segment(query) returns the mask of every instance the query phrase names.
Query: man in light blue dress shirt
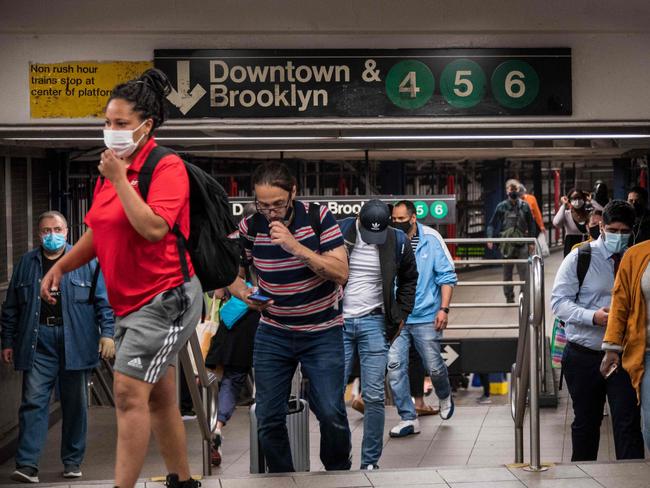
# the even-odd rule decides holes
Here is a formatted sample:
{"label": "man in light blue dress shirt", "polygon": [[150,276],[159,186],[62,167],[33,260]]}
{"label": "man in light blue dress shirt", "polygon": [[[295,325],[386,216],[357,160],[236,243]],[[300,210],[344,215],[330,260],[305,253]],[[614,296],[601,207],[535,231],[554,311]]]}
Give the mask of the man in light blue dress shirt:
{"label": "man in light blue dress shirt", "polygon": [[[597,460],[601,424],[605,400],[609,401],[613,424],[615,447],[617,459],[638,459],[644,457],[644,446],[640,428],[640,415],[635,393],[628,374],[622,369],[605,380],[600,373],[599,369],[603,354],[601,349],[616,271],[622,255],[627,247],[635,216],[633,207],[624,201],[614,200],[603,209],[603,220],[600,225],[601,234],[596,240],[582,245],[582,250],[574,249],[566,256],[557,273],[552,291],[551,306],[555,315],[565,323],[567,344],[562,361],[562,368],[573,404],[575,418],[572,424],[572,462]],[[580,252],[590,254],[589,266],[580,287],[577,270]]]}

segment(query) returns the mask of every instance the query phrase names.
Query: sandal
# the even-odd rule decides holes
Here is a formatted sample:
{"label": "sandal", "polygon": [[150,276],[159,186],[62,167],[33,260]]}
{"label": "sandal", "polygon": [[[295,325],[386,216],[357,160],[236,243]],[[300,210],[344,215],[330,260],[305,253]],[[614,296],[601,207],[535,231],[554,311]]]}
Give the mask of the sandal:
{"label": "sandal", "polygon": [[416,412],[418,416],[425,416],[436,415],[439,413],[439,409],[434,407],[430,405],[425,405],[425,407],[423,408],[416,408]]}
{"label": "sandal", "polygon": [[366,413],[365,412],[365,404],[362,398],[358,397],[351,402],[351,407],[355,410],[362,414]]}

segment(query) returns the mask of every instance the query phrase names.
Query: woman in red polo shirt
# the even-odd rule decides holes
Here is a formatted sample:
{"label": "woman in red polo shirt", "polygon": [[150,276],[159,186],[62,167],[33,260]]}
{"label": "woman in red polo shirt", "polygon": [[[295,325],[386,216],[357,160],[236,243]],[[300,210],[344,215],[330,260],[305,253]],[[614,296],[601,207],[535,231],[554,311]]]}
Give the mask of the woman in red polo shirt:
{"label": "woman in red polo shirt", "polygon": [[153,174],[146,203],[141,197],[138,186],[139,172],[156,143],[152,133],[165,121],[164,100],[171,88],[163,72],[150,68],[140,78],[115,86],[105,109],[104,141],[108,149],[102,153],[99,170],[103,177],[97,185],[92,206],[86,217],[87,231],[68,254],[60,260],[42,280],[41,296],[51,303],[55,302],[49,290],[57,289],[62,275],[84,264],[96,256],[101,265],[111,304],[117,316],[115,338],[117,348],[114,385],[118,430],[115,483],[122,488],[135,485],[146,455],[151,430],[153,430],[168,471],[167,486],[194,487],[199,483],[190,478],[185,432],[176,401],[175,373],[168,366],[173,365],[178,352],[192,334],[199,319],[202,307],[201,285],[195,275],[188,254],[189,282],[184,279],[175,235],[170,231],[176,224],[185,236],[189,236],[189,181],[183,162],[176,154],[167,155],[158,164]]}

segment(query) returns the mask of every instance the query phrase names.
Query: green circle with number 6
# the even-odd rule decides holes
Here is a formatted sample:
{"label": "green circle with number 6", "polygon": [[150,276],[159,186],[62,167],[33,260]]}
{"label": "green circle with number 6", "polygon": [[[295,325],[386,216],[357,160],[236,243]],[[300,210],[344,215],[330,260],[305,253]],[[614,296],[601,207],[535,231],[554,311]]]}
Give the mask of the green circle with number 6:
{"label": "green circle with number 6", "polygon": [[498,103],[504,107],[514,109],[521,109],[531,104],[536,98],[539,92],[539,78],[536,72],[528,63],[518,60],[505,61],[497,67],[493,73],[491,81],[492,92]]}
{"label": "green circle with number 6", "polygon": [[440,89],[445,100],[454,107],[461,108],[469,108],[478,104],[482,99],[486,91],[487,79],[481,67],[474,61],[467,59],[459,59],[452,62],[444,68],[440,78]]}
{"label": "green circle with number 6", "polygon": [[429,100],[433,94],[435,86],[435,80],[431,71],[427,65],[419,61],[413,60],[405,60],[394,65],[389,71],[385,79],[386,94],[393,104],[401,108],[408,109],[416,109],[425,105]]}
{"label": "green circle with number 6", "polygon": [[435,219],[441,219],[447,216],[449,211],[448,206],[444,201],[434,201],[431,205],[431,214]]}
{"label": "green circle with number 6", "polygon": [[414,204],[416,211],[416,216],[418,219],[422,219],[427,217],[429,212],[429,208],[426,202],[422,201],[415,201]]}

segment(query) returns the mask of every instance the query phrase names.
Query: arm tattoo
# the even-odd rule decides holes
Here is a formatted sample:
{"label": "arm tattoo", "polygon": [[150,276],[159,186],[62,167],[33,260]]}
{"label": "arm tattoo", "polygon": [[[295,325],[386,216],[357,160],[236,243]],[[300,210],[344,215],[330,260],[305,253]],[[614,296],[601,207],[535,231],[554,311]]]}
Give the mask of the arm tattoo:
{"label": "arm tattoo", "polygon": [[309,253],[308,255],[304,256],[297,257],[299,261],[303,263],[319,276],[327,280],[335,281],[338,277],[333,273],[332,273],[323,265],[318,265],[312,262],[312,257]]}

